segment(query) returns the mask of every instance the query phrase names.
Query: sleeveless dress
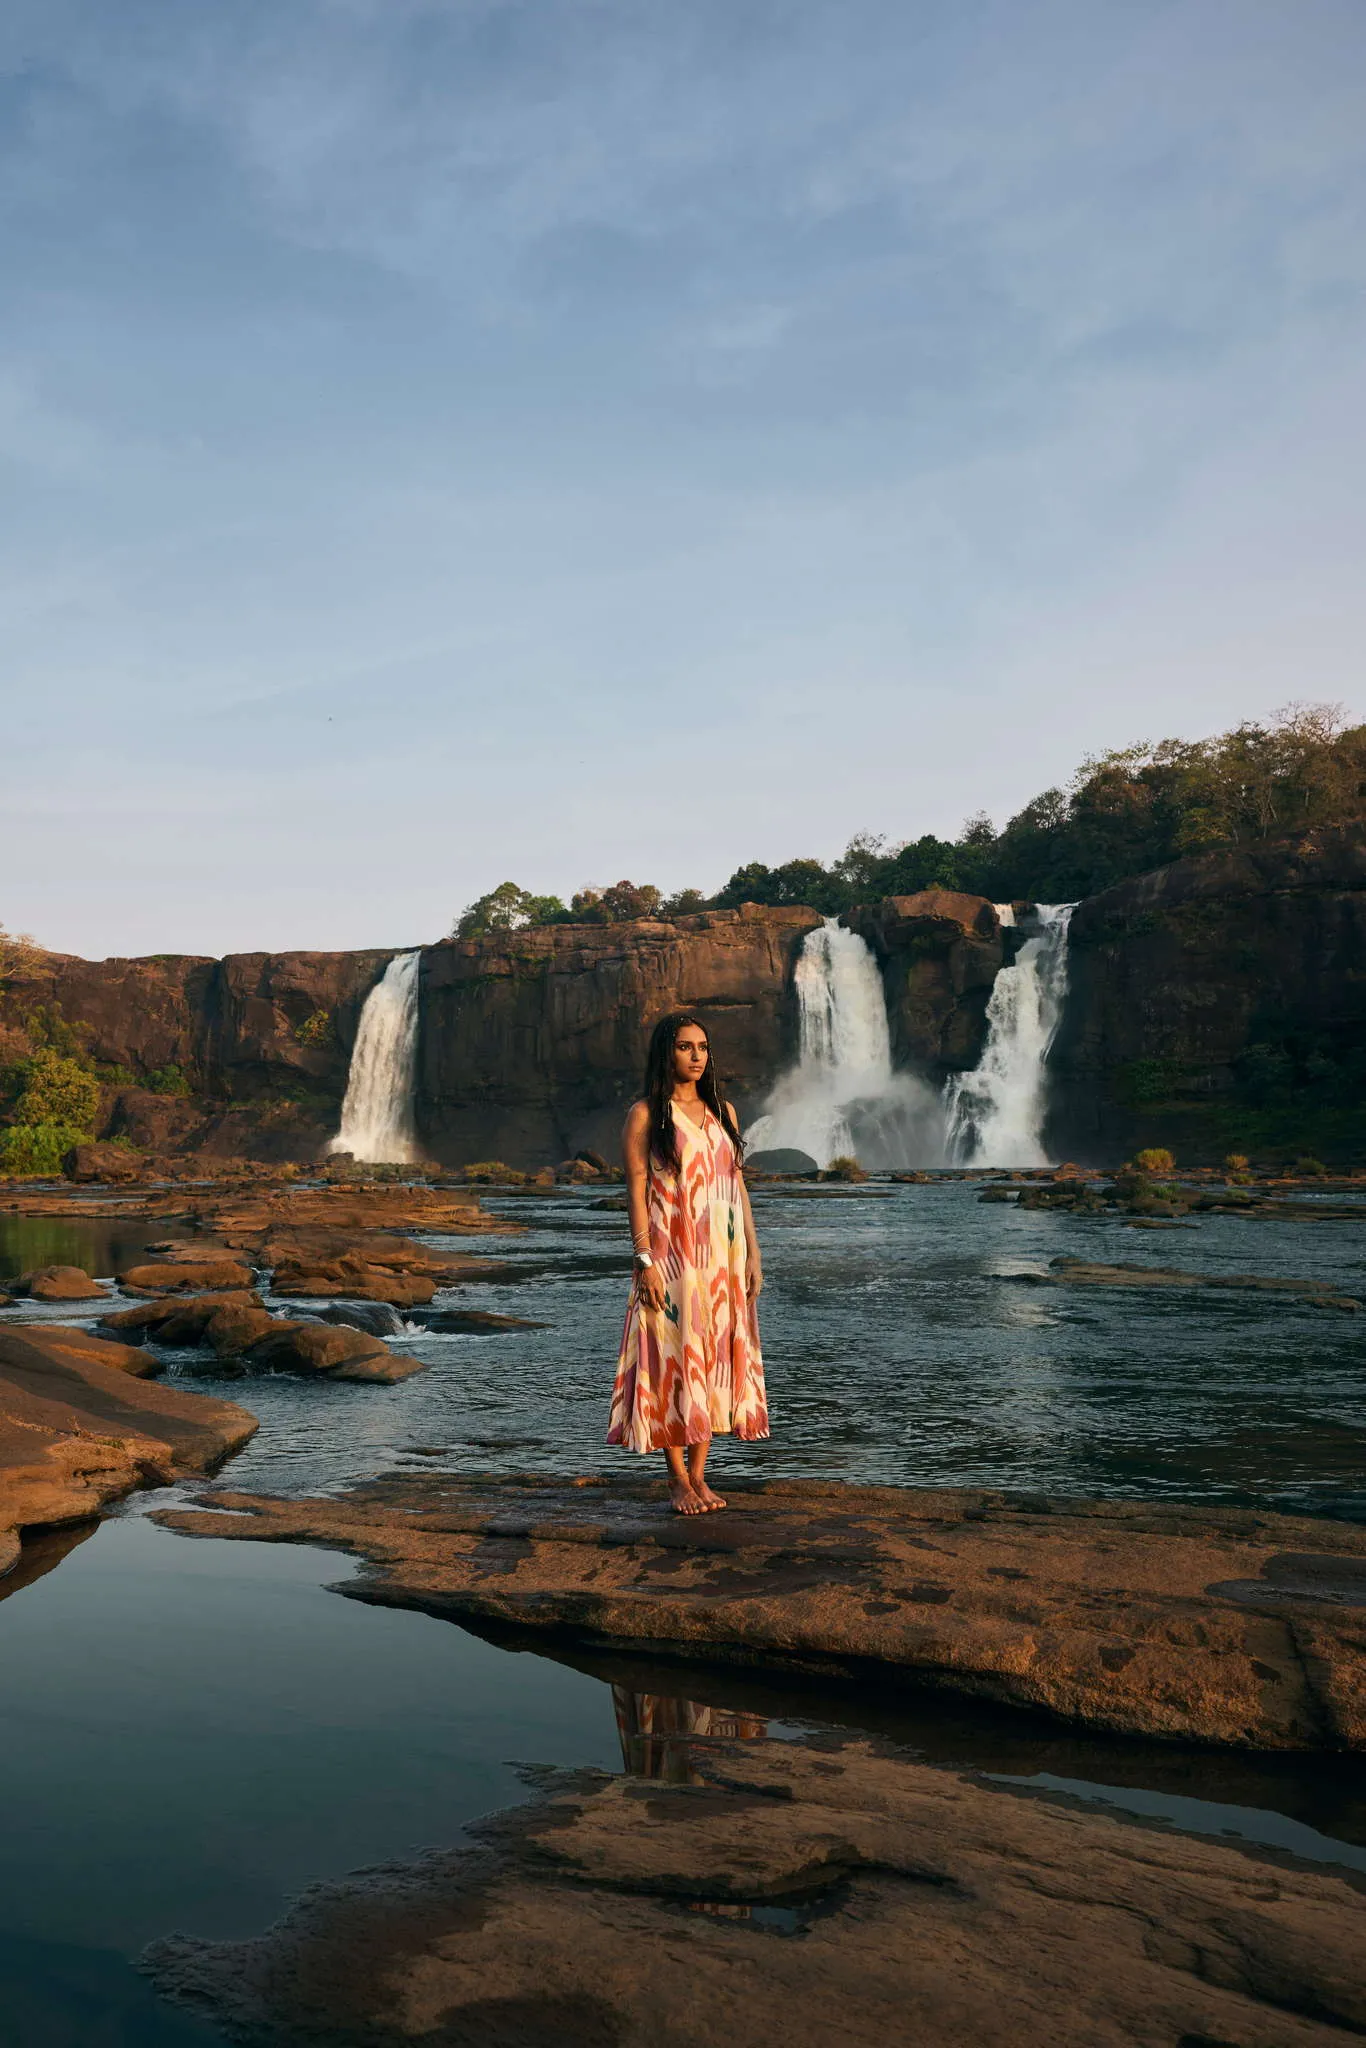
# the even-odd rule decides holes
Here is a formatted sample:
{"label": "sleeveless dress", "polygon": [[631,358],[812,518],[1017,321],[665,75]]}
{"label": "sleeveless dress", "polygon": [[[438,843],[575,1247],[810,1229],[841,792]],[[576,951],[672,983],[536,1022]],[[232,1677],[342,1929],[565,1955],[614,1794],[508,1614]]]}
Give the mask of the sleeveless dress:
{"label": "sleeveless dress", "polygon": [[741,1183],[732,1142],[709,1111],[701,1128],[683,1115],[674,1116],[681,1163],[677,1174],[650,1157],[647,1191],[651,1257],[667,1288],[663,1309],[649,1310],[633,1283],[618,1361],[607,1442],[642,1452],[703,1442],[710,1435],[733,1433],[748,1441],[769,1436],[763,1367],[755,1312],[746,1295],[746,1244]]}

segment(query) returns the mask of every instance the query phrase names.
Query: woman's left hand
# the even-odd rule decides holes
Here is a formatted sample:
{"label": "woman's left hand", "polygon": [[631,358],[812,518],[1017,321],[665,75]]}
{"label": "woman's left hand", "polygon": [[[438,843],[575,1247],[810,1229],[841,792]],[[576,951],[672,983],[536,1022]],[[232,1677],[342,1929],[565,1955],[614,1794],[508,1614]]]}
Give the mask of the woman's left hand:
{"label": "woman's left hand", "polygon": [[751,1303],[757,1299],[762,1290],[763,1284],[762,1268],[757,1259],[752,1259],[747,1263],[746,1284],[746,1294]]}

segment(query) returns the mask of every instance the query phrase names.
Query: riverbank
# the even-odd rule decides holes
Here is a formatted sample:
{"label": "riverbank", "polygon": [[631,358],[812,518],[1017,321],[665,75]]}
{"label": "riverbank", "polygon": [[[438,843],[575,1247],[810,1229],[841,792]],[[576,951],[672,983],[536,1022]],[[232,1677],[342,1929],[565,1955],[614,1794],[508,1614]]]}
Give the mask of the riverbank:
{"label": "riverbank", "polygon": [[85,1521],[141,1486],[168,1484],[183,1476],[210,1472],[249,1440],[258,1427],[256,1417],[236,1403],[138,1377],[135,1353],[128,1347],[104,1344],[79,1328],[50,1323],[42,1327],[0,1326],[0,1581],[20,1560],[21,1533]]}
{"label": "riverbank", "polygon": [[1366,1530],[1273,1515],[961,1492],[857,1488],[796,1481],[730,1486],[727,1511],[697,1519],[672,1515],[662,1482],[391,1477],[331,1499],[287,1500],[224,1491],[159,1518],[177,1532],[236,1540],[326,1543],[363,1557],[372,1569],[346,1587],[353,1597],[614,1648],[636,1646],[755,1668],[818,1671],[834,1682],[931,1687],[1117,1733],[1256,1748],[1366,1751]]}

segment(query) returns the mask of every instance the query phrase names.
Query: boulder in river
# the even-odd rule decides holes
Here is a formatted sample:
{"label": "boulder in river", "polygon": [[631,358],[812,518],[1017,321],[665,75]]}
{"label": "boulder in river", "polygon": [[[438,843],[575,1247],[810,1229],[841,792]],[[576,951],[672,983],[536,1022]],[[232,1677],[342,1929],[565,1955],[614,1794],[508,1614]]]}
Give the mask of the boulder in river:
{"label": "boulder in river", "polygon": [[789,1175],[815,1174],[819,1169],[819,1163],[814,1157],[795,1147],[778,1147],[749,1152],[745,1160],[746,1168],[762,1174]]}
{"label": "boulder in river", "polygon": [[380,1338],[404,1334],[405,1320],[393,1305],[380,1302],[339,1302],[314,1312],[314,1320],[350,1327]]}
{"label": "boulder in river", "polygon": [[13,1285],[17,1294],[39,1301],[62,1302],[108,1298],[106,1290],[100,1287],[82,1268],[66,1265],[47,1265],[26,1274]]}
{"label": "boulder in river", "polygon": [[311,1322],[275,1321],[272,1328],[248,1347],[245,1354],[250,1365],[306,1375],[387,1383],[400,1380],[425,1369],[421,1361],[392,1353],[382,1341],[355,1329]]}
{"label": "boulder in river", "polygon": [[140,1263],[118,1274],[119,1284],[126,1294],[157,1296],[178,1293],[249,1289],[253,1278],[251,1268],[229,1259],[195,1264],[178,1261]]}
{"label": "boulder in river", "polygon": [[90,1142],[73,1146],[62,1159],[62,1171],[65,1178],[76,1183],[119,1183],[138,1180],[146,1169],[145,1156],[126,1144]]}
{"label": "boulder in river", "polygon": [[[114,1311],[100,1319],[100,1328],[125,1334],[141,1332],[158,1341],[181,1343],[196,1341],[203,1328],[219,1309],[227,1307],[261,1307],[261,1296],[253,1289],[233,1289],[208,1292],[188,1297],[160,1296],[141,1302],[130,1308]],[[188,1334],[162,1335],[171,1329]]]}
{"label": "boulder in river", "polygon": [[86,1327],[47,1323],[28,1325],[20,1323],[9,1326],[20,1330],[36,1344],[62,1354],[74,1353],[139,1378],[152,1377],[161,1370],[161,1364],[149,1350],[105,1336]]}

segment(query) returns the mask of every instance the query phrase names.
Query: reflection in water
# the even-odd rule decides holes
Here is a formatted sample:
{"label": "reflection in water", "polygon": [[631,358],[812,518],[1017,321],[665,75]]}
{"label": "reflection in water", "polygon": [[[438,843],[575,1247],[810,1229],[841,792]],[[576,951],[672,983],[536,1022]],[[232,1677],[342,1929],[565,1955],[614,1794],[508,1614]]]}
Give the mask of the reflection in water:
{"label": "reflection in water", "polygon": [[[701,1785],[705,1781],[695,1766],[691,1744],[705,1741],[766,1739],[769,1721],[757,1715],[667,1695],[639,1692],[614,1683],[611,1691],[625,1771],[630,1775],[678,1785]],[[688,1911],[715,1918],[752,1922],[779,1933],[797,1933],[803,1923],[793,1907],[737,1900],[701,1898],[683,1901]]]}
{"label": "reflection in water", "polygon": [[615,1683],[611,1689],[625,1772],[629,1774],[675,1784],[699,1784],[704,1781],[694,1767],[689,1743],[702,1740],[765,1739],[769,1728],[766,1718],[672,1696],[635,1692]]}

